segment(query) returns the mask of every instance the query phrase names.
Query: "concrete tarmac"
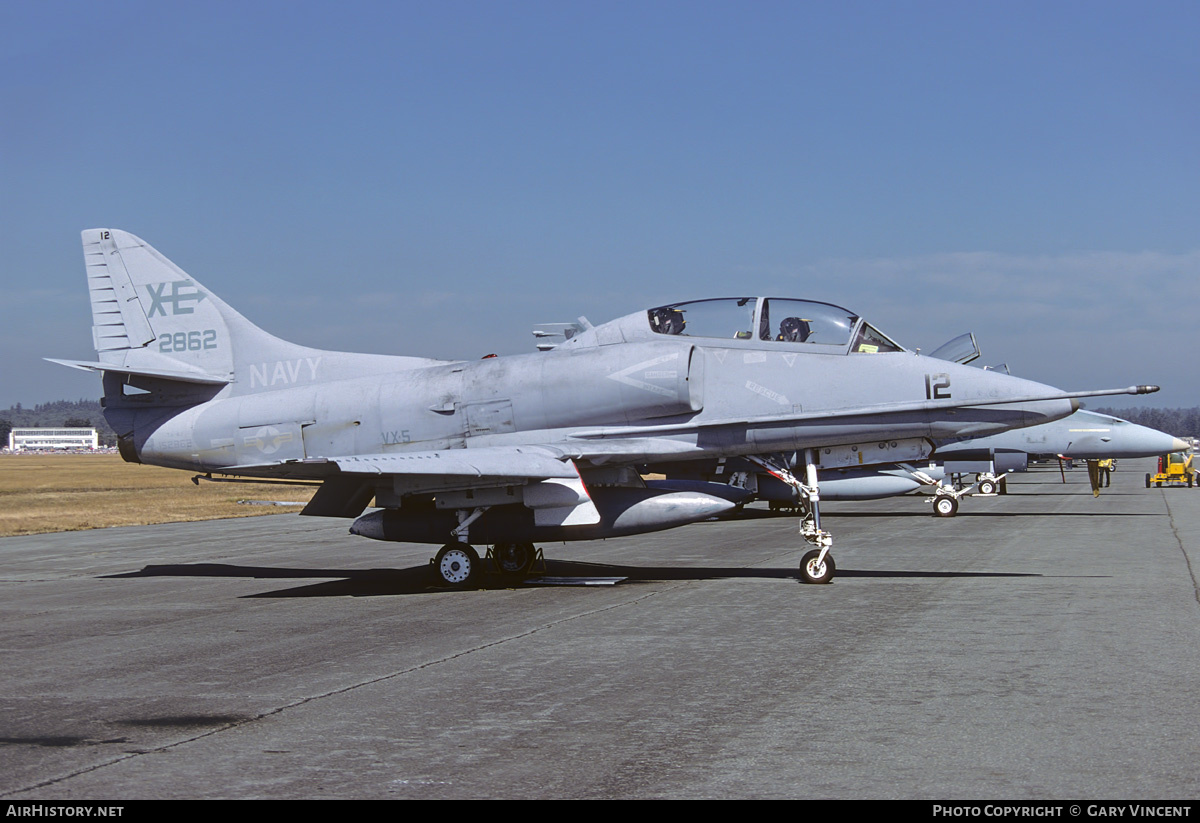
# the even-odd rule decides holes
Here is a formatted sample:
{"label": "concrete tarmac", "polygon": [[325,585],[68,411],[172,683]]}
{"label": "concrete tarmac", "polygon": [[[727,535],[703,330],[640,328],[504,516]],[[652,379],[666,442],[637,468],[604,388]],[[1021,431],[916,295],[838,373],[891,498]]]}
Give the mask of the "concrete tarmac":
{"label": "concrete tarmac", "polygon": [[266,798],[677,798],[1182,799],[1200,797],[1200,489],[1145,489],[1146,461],[1123,461],[1103,496],[1092,499],[1084,471],[1038,470],[1012,478],[1009,496],[967,499],[954,519],[934,519],[928,503],[912,498],[825,505],[839,576],[828,586],[804,586],[794,579],[803,548],[794,519],[751,509],[744,517],[631,538],[543,546],[555,576],[626,576],[608,587],[507,586],[495,583],[468,592],[430,588],[426,565],[436,547],[372,542],[346,534],[349,522],[288,515],[0,539],[0,797],[11,799]]}

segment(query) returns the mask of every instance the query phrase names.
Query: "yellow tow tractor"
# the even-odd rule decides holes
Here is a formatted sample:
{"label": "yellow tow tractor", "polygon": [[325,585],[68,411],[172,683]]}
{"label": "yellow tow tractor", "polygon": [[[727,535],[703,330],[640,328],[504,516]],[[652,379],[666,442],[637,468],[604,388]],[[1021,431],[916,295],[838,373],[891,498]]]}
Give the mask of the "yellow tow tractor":
{"label": "yellow tow tractor", "polygon": [[1146,473],[1146,487],[1150,488],[1152,484],[1157,487],[1166,485],[1185,484],[1189,487],[1196,485],[1195,470],[1193,466],[1193,453],[1180,451],[1163,455],[1158,458],[1158,471],[1154,474]]}

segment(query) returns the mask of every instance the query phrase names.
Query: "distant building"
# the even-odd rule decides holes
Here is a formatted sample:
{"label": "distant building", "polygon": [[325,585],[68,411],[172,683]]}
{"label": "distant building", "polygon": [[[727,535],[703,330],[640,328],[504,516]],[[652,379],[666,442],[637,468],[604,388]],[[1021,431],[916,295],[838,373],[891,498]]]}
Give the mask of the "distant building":
{"label": "distant building", "polygon": [[14,428],[10,431],[8,447],[12,451],[55,449],[97,449],[99,445],[97,429],[93,428]]}

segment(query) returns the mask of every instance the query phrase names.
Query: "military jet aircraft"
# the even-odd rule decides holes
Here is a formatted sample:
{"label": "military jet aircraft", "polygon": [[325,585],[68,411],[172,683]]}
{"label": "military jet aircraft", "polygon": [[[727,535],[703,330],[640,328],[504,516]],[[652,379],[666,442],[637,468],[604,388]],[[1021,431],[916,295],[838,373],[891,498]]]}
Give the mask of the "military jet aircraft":
{"label": "military jet aircraft", "polygon": [[1099,461],[1153,456],[1187,447],[1185,442],[1172,435],[1111,416],[1089,411],[1080,410],[1067,418],[1033,427],[967,440],[940,444],[934,454],[935,459],[941,460],[947,473],[981,471],[979,485],[985,493],[995,490],[1002,481],[1003,473],[1025,469],[1030,458],[1086,459],[1093,492],[1098,497],[1100,486]]}
{"label": "military jet aircraft", "polygon": [[[1171,435],[1107,415],[1081,410],[1058,420],[980,437],[954,438],[938,442],[928,460],[872,462],[869,454],[864,464],[830,465],[827,455],[820,485],[823,500],[867,500],[907,494],[922,488],[932,488],[929,497],[937,517],[954,517],[964,496],[974,491],[988,496],[1000,489],[1005,473],[1026,468],[1029,455],[1056,455],[1093,460],[1106,458],[1121,459],[1154,456],[1187,447],[1184,442]],[[771,502],[773,508],[791,508],[796,501],[795,490],[747,458],[672,463],[648,468],[651,472],[666,474],[668,479],[647,481],[652,488],[700,489],[696,482],[730,484],[747,492],[739,501],[755,498]],[[947,474],[978,473],[978,481],[964,489],[942,482]]]}
{"label": "military jet aircraft", "polygon": [[[91,229],[82,234],[97,361],[53,361],[103,374],[105,416],[116,432],[125,460],[233,477],[290,479],[321,482],[304,514],[356,518],[350,532],[377,539],[442,544],[433,565],[445,584],[468,585],[482,561],[472,544],[493,544],[494,565],[506,573],[523,574],[534,561],[536,540],[585,540],[672,528],[727,511],[735,503],[713,493],[648,488],[635,469],[644,463],[748,456],[797,490],[805,507],[800,533],[813,548],[802,557],[799,576],[806,582],[827,583],[835,574],[830,535],[819,522],[819,465],[853,462],[866,454],[902,461],[928,456],[930,440],[988,434],[1065,417],[1077,408],[1076,397],[1156,391],[1148,386],[1068,393],[1031,381],[918,356],[848,309],[812,300],[742,297],[674,303],[643,310],[595,327],[585,321],[550,351],[467,362],[318,350],[286,342],[260,329],[146,243],[123,230]],[[363,515],[372,498],[379,509]]]}
{"label": "military jet aircraft", "polygon": [[1061,456],[1083,459],[1125,459],[1152,456],[1188,448],[1188,444],[1172,435],[1108,415],[1081,409],[1070,416],[1055,422],[994,435],[947,442],[938,446],[934,456],[947,460],[996,460],[1007,454],[1013,455],[1019,465],[1023,466],[1028,456]]}

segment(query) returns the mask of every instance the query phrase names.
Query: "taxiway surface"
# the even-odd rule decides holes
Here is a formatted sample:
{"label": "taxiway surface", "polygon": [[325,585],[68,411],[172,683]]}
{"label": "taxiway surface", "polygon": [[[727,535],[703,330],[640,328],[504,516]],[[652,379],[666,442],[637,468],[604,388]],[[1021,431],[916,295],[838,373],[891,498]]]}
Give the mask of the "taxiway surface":
{"label": "taxiway surface", "polygon": [[425,566],[435,547],[374,542],[347,535],[348,522],[289,515],[0,539],[0,798],[19,799],[252,798],[516,798],[866,797],[881,798],[1192,798],[1200,794],[1200,602],[1200,490],[1143,488],[1144,461],[1124,461],[1102,498],[1092,499],[1084,472],[1035,471],[1012,479],[1009,496],[966,500],[958,518],[935,519],[917,498],[827,505],[839,571],[832,586],[804,586],[793,579],[803,547],[793,519],[752,510],[741,520],[710,522],[655,535],[544,547],[555,575],[615,575],[629,578],[614,587],[487,587],[469,592],[429,589]]}

